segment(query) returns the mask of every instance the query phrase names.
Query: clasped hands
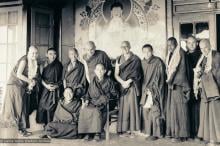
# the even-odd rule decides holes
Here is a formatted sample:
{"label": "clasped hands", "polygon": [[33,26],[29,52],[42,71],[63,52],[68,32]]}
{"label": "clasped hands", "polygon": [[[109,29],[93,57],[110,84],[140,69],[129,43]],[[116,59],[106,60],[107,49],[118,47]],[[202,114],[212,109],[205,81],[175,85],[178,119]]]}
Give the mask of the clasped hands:
{"label": "clasped hands", "polygon": [[129,88],[131,83],[133,82],[132,79],[128,79],[128,80],[122,82],[121,85],[124,89],[125,89]]}
{"label": "clasped hands", "polygon": [[55,89],[56,89],[60,86],[56,85],[50,84],[45,84],[45,87],[50,91],[55,91]]}
{"label": "clasped hands", "polygon": [[81,98],[82,104],[82,109],[85,107],[87,107],[89,103],[89,100],[84,100],[86,99]]}
{"label": "clasped hands", "polygon": [[36,81],[33,79],[32,78],[29,82],[28,86],[28,90],[33,90],[34,86],[36,85]]}

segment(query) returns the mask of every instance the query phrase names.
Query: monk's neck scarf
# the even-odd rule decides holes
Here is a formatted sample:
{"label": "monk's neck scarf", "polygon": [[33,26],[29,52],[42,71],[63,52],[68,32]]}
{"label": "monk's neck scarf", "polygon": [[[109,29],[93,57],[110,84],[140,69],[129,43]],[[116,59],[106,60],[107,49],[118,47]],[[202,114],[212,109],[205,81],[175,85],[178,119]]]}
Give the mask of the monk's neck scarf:
{"label": "monk's neck scarf", "polygon": [[[167,80],[169,81],[172,76],[177,70],[177,68],[179,64],[181,59],[180,52],[180,47],[176,46],[178,47],[172,52],[168,52],[167,58],[166,58],[167,74]],[[171,53],[173,53],[171,58],[169,57]]]}
{"label": "monk's neck scarf", "polygon": [[207,73],[212,69],[212,51],[210,51],[207,56],[203,55],[201,56],[194,70],[198,70],[196,71],[200,70],[201,66],[201,64],[204,58],[207,57],[207,63],[206,63],[204,72]]}
{"label": "monk's neck scarf", "polygon": [[35,78],[36,77],[38,65],[37,64],[37,60],[33,60],[28,57],[27,61],[28,60],[27,64],[28,62],[28,78],[31,79]]}
{"label": "monk's neck scarf", "polygon": [[193,82],[194,86],[193,84],[194,92],[195,96],[197,97],[199,89],[201,85],[200,86],[201,79],[201,75],[198,74],[201,72],[201,65],[204,58],[207,57],[207,61],[205,67],[204,72],[207,73],[210,71],[211,71],[212,67],[212,52],[211,50],[207,56],[203,55],[202,55],[198,61],[197,65],[196,66],[193,70],[194,70],[194,82],[193,80],[194,84]]}

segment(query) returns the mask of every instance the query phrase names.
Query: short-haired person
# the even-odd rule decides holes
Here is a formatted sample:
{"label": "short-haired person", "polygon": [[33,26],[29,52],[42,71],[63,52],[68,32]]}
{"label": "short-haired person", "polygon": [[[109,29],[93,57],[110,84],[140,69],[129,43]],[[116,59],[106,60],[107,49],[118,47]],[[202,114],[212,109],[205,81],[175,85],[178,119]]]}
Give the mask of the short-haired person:
{"label": "short-haired person", "polygon": [[40,97],[39,106],[37,112],[37,123],[41,123],[45,125],[53,120],[53,116],[58,102],[59,101],[59,97],[61,97],[62,81],[62,75],[63,67],[61,63],[57,58],[57,53],[55,49],[53,48],[49,48],[46,55],[47,57],[47,61],[43,65],[43,69],[41,77],[42,77],[42,85],[43,85]]}
{"label": "short-haired person", "polygon": [[53,119],[53,121],[48,123],[46,126],[44,133],[45,134],[40,137],[42,138],[47,138],[49,137],[54,138],[73,139],[78,138],[78,124],[79,112],[81,107],[81,103],[80,99],[75,96],[75,91],[70,87],[68,87],[64,89],[63,97],[61,97],[58,103]]}
{"label": "short-haired person", "polygon": [[79,134],[84,134],[84,140],[89,140],[93,138],[95,141],[99,141],[101,138],[101,132],[103,131],[106,120],[106,103],[110,100],[108,99],[113,99],[118,97],[119,93],[116,89],[115,82],[110,78],[105,75],[106,71],[107,71],[104,66],[103,64],[97,64],[94,71],[95,72],[95,76],[91,82],[90,82],[88,90],[86,94],[83,98],[83,107],[80,112],[78,127],[78,130]]}
{"label": "short-haired person", "polygon": [[207,39],[202,39],[199,44],[200,47],[202,52],[202,55],[199,60],[194,71],[195,71],[195,80],[194,91],[196,91],[196,93],[200,92],[201,96],[200,115],[200,123],[199,127],[198,134],[197,136],[207,142],[214,146],[216,143],[220,143],[220,89],[220,53],[216,51],[212,51],[211,48],[210,41]]}
{"label": "short-haired person", "polygon": [[183,49],[181,49],[178,45],[177,41],[174,37],[170,37],[167,41],[168,53],[166,60],[167,80],[168,87],[168,91],[166,111],[166,134],[167,138],[172,138],[172,142],[180,142],[187,139],[190,135],[190,125],[188,104],[190,97],[190,88],[187,75],[187,71],[188,69],[186,61],[186,54]]}
{"label": "short-haired person", "polygon": [[64,65],[63,70],[63,84],[64,88],[69,87],[71,87],[74,91],[75,89],[75,96],[79,98],[79,99],[86,93],[87,87],[88,86],[87,83],[85,68],[83,64],[78,60],[78,52],[76,48],[70,48],[68,52],[68,56],[69,58],[68,62]]}
{"label": "short-haired person", "polygon": [[99,50],[96,49],[96,46],[94,42],[92,41],[88,41],[85,45],[85,52],[86,52],[84,56],[83,57],[84,62],[83,62],[85,66],[86,71],[86,75],[88,82],[92,81],[95,76],[94,70],[97,64],[103,64],[106,70],[106,75],[110,76],[112,68],[111,61],[107,54],[103,51]]}
{"label": "short-haired person", "polygon": [[193,69],[195,68],[198,61],[201,56],[202,53],[197,42],[197,39],[193,36],[191,36],[187,38],[186,43],[186,50],[187,48],[186,57],[188,65],[188,75],[189,83],[191,90],[189,104],[190,123],[190,137],[196,140],[200,140],[197,137],[198,130],[199,126],[199,114],[198,114],[200,110],[200,97],[195,97],[193,89],[194,73]]}
{"label": "short-haired person", "polygon": [[117,127],[117,132],[119,133],[121,137],[126,136],[133,138],[134,136],[134,132],[140,130],[140,118],[139,101],[141,94],[141,83],[143,74],[142,71],[141,61],[138,56],[132,53],[131,50],[131,46],[129,41],[124,41],[121,43],[121,47],[122,55],[118,57],[116,61],[115,72],[115,77],[118,82],[119,82],[120,86],[120,103]]}
{"label": "short-haired person", "polygon": [[165,124],[165,111],[164,106],[166,95],[165,96],[166,86],[166,69],[165,65],[161,59],[160,58],[153,55],[153,47],[149,44],[145,44],[142,48],[142,50],[144,57],[142,61],[143,74],[144,74],[143,78],[142,89],[142,95],[140,103],[141,107],[142,129],[141,127],[142,132],[148,135],[147,140],[156,140],[164,135]]}

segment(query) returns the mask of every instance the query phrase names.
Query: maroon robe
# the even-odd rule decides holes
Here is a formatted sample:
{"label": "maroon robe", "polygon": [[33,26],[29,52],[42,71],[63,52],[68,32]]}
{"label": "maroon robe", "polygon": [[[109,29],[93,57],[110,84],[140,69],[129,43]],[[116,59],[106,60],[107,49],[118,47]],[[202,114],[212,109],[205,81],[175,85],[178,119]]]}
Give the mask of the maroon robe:
{"label": "maroon robe", "polygon": [[190,135],[190,122],[189,117],[188,102],[190,98],[190,88],[187,75],[187,71],[188,69],[186,61],[186,56],[185,52],[181,49],[180,50],[180,61],[175,73],[174,73],[173,77],[169,80],[168,85],[168,94],[166,108],[166,135],[169,136],[176,138],[182,137],[182,138],[191,136]]}
{"label": "maroon robe", "polygon": [[[200,117],[200,124],[198,133],[198,137],[203,138],[203,140],[210,142],[220,142],[220,94],[220,53],[215,51],[212,51],[212,69],[207,73],[203,72],[203,73],[201,77],[202,86],[201,91],[201,96]],[[203,62],[200,64],[203,64],[204,60]],[[205,66],[205,62],[203,66]]]}
{"label": "maroon robe", "polygon": [[94,55],[89,58],[88,59],[86,55],[84,56],[83,57],[83,58],[86,62],[88,67],[89,77],[90,81],[92,81],[95,76],[95,75],[94,71],[97,64],[103,64],[105,68],[107,71],[107,72],[112,69],[111,61],[107,54],[103,51],[99,50],[95,50],[95,51]]}
{"label": "maroon robe", "polygon": [[104,127],[104,126],[106,119],[106,104],[110,98],[111,99],[117,98],[119,93],[118,92],[115,87],[115,82],[113,81],[108,77],[103,77],[105,78],[101,81],[100,82],[96,76],[89,85],[89,87],[87,93],[84,97],[84,100],[89,100],[89,105],[80,110],[79,123],[78,129],[79,133],[101,133]]}
{"label": "maroon robe", "polygon": [[137,56],[132,53],[131,54],[131,55],[126,61],[123,55],[118,58],[117,60],[119,64],[121,64],[119,67],[119,76],[124,80],[132,79],[133,83],[132,81],[130,88],[124,89],[121,85],[120,88],[120,104],[119,115],[118,119],[117,130],[119,133],[129,131],[135,131],[140,130],[140,117],[139,104],[139,100],[141,93],[141,81],[143,74],[142,72],[141,61]]}
{"label": "maroon robe", "polygon": [[39,123],[43,123],[47,124],[47,123],[52,121],[53,120],[53,116],[58,102],[59,101],[59,97],[61,97],[62,85],[62,73],[63,67],[61,63],[58,59],[56,59],[51,63],[47,65],[47,66],[43,68],[42,76],[42,80],[48,84],[48,83],[60,86],[54,91],[49,91],[47,88],[43,87],[42,88],[41,96],[37,113],[36,121]]}
{"label": "maroon robe", "polygon": [[58,102],[58,104],[55,112],[54,117],[52,122],[48,123],[45,129],[46,135],[49,135],[50,137],[57,138],[63,138],[68,139],[77,138],[78,132],[78,121],[79,113],[81,106],[81,101],[77,99],[74,99],[74,100],[67,104],[66,104],[62,101]]}
{"label": "maroon robe", "polygon": [[143,107],[144,106],[146,102],[148,97],[146,89],[147,89],[151,92],[152,96],[153,104],[151,108],[149,109],[142,108],[142,126],[141,130],[145,133],[149,135],[160,137],[164,134],[165,122],[165,117],[164,106],[166,94],[165,96],[166,87],[165,80],[166,80],[165,65],[162,60],[159,57],[153,56],[147,60],[145,59],[142,60],[142,66],[144,74],[143,82],[142,87],[142,95],[140,103]]}
{"label": "maroon robe", "polygon": [[75,65],[72,69],[68,71],[68,66],[71,65],[72,65],[70,61],[66,64],[64,65],[63,72],[63,80],[66,80],[66,85],[67,87],[71,87],[75,92],[75,96],[78,98],[80,98],[86,93],[87,87],[88,86],[87,83],[85,71],[84,65],[79,61],[77,60]]}
{"label": "maroon robe", "polygon": [[193,89],[194,73],[193,69],[195,68],[199,59],[201,55],[202,54],[200,49],[198,48],[193,52],[187,52],[186,56],[187,58],[187,62],[189,67],[188,74],[189,80],[189,84],[191,89],[190,96],[189,106],[190,122],[190,134],[192,138],[195,138],[197,136],[199,125],[199,119],[200,103],[200,99],[196,99],[194,93]]}

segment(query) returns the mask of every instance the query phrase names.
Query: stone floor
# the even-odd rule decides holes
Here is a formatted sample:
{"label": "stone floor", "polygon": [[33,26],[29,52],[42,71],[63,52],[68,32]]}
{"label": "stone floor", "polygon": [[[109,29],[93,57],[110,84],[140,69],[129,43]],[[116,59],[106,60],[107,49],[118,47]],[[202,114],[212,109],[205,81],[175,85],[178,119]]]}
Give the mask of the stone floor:
{"label": "stone floor", "polygon": [[[81,140],[71,140],[57,139],[53,139],[48,143],[13,143],[0,143],[0,146],[26,146],[24,145],[31,146],[67,146],[117,146],[205,146],[205,144],[203,143],[195,143],[194,141],[190,141],[179,143],[172,143],[168,140],[164,139],[162,139],[152,142],[145,141],[143,136],[137,136],[134,138],[124,138],[118,137],[116,133],[115,132],[115,125],[113,125],[109,128],[111,128],[110,141],[106,142],[108,141],[103,140],[100,142],[92,142],[94,141],[85,142]],[[38,139],[42,131],[42,126],[35,123],[35,119],[36,113],[34,112],[30,117],[30,124],[32,125],[30,129],[28,130],[33,132],[33,135],[24,139]],[[14,128],[2,128],[4,127],[0,128],[0,142],[2,138],[3,139],[7,139],[14,138],[18,139],[23,138],[18,134],[16,129]]]}

